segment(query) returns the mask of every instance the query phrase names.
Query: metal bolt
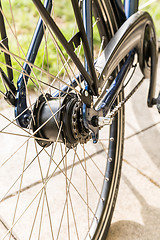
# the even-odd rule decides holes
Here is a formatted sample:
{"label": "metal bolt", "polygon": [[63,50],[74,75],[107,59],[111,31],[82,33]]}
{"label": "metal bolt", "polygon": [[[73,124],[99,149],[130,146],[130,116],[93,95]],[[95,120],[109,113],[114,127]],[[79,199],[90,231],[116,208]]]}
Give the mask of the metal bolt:
{"label": "metal bolt", "polygon": [[110,141],[113,142],[114,140],[113,136],[112,138],[111,136]]}
{"label": "metal bolt", "polygon": [[111,162],[112,162],[112,158],[108,158],[108,161]]}
{"label": "metal bolt", "polygon": [[85,96],[88,97],[88,94],[89,96],[87,89],[85,92]]}
{"label": "metal bolt", "polygon": [[106,177],[105,180],[107,182],[109,182],[109,178]]}

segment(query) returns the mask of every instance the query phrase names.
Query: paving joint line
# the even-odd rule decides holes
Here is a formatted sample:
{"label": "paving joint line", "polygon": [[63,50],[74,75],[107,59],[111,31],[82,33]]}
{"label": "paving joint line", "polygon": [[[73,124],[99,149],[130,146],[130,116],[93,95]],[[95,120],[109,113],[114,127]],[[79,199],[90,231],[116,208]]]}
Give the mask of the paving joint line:
{"label": "paving joint line", "polygon": [[[35,182],[30,184],[31,185],[28,185],[21,189],[21,193],[31,189],[32,188],[40,184],[42,184],[42,180],[39,180]],[[17,195],[19,191],[15,191],[17,192],[14,192],[8,195],[0,201],[1,202],[2,202],[10,198],[17,196]],[[99,151],[94,153],[89,157],[87,157],[86,156],[86,161],[90,159],[91,156],[92,157],[96,154],[100,154],[105,151],[103,150],[105,149],[100,149]],[[61,173],[60,169],[59,171],[55,172],[55,173],[52,177],[52,178],[58,176],[56,175],[60,175]],[[77,162],[75,162],[74,166],[78,166],[80,163],[78,160]],[[70,170],[72,168],[72,164],[68,166],[67,169],[68,170]],[[82,158],[81,163],[84,162],[85,160],[83,159]],[[66,170],[63,167],[62,171]]]}
{"label": "paving joint line", "polygon": [[130,135],[130,136],[124,138],[124,140],[127,140],[131,138],[144,132],[158,125],[159,123],[160,125],[160,121],[158,122],[143,129],[135,133]]}
{"label": "paving joint line", "polygon": [[159,184],[150,177],[144,173],[140,170],[125,159],[123,159],[124,162],[137,171],[137,172],[148,180],[149,180],[150,184],[151,183],[160,189],[160,184]]}

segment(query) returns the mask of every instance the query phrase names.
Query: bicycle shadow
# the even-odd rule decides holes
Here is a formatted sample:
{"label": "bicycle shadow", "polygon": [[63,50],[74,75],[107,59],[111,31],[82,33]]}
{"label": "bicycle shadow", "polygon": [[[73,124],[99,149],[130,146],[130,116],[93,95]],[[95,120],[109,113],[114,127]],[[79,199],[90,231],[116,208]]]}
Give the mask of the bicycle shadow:
{"label": "bicycle shadow", "polygon": [[160,213],[160,209],[153,206],[149,205],[143,197],[136,189],[127,178],[127,177],[123,175],[123,179],[124,181],[138,200],[141,206],[141,214],[143,221],[144,224],[142,225],[138,223],[131,221],[124,221],[126,220],[116,222],[116,223],[111,224],[111,225],[107,240],[135,240],[139,239],[142,240],[156,240],[160,239]]}

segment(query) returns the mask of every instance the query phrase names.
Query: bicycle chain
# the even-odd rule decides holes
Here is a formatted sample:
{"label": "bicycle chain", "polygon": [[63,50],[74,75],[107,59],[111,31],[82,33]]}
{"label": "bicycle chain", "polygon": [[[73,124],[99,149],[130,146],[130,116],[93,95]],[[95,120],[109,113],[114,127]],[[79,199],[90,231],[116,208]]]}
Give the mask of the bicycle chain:
{"label": "bicycle chain", "polygon": [[132,90],[125,99],[118,104],[107,116],[108,117],[104,117],[108,120],[109,120],[109,124],[111,124],[113,119],[118,112],[123,106],[131,97],[138,89],[143,82],[145,78],[143,77],[138,83]]}
{"label": "bicycle chain", "polygon": [[[77,141],[81,143],[85,143],[89,141],[91,139],[91,135],[87,133],[84,131],[83,120],[83,116],[81,110],[82,106],[80,100],[79,102],[78,100],[73,109],[72,122],[72,126],[73,126],[72,130],[74,135],[74,137]],[[143,82],[145,78],[143,77],[138,83],[126,97],[115,107],[114,108],[111,112],[108,113],[106,117],[104,117],[104,123],[106,119],[108,121],[104,124],[110,125],[108,124],[112,124],[112,122],[115,116],[118,112],[124,105],[133,95],[139,88]],[[79,118],[79,122],[80,126],[79,126],[78,125],[77,119]],[[79,131],[79,127],[81,128],[81,134]],[[104,126],[100,126],[101,129]],[[122,88],[121,92],[123,90]]]}

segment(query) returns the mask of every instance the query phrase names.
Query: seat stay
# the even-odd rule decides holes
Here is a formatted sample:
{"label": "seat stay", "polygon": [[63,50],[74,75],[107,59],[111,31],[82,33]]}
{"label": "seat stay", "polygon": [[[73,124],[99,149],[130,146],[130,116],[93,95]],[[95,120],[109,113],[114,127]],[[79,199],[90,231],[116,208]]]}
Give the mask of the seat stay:
{"label": "seat stay", "polygon": [[[157,45],[154,26],[151,18],[149,14],[145,12],[137,12],[127,19],[114,36],[110,41],[104,50],[101,55],[97,60],[95,64],[95,69],[100,73],[99,82],[99,86],[104,88],[101,94],[100,98],[102,102],[96,112],[95,109],[96,105],[98,105],[98,100],[94,107],[95,108],[84,108],[83,117],[85,121],[85,125],[93,132],[92,137],[95,144],[98,140],[98,136],[99,126],[97,120],[96,126],[92,127],[91,120],[93,119],[97,119],[101,116],[105,117],[112,105],[118,94],[128,72],[132,65],[134,58],[134,52],[131,53],[121,68],[118,75],[113,81],[108,90],[103,85],[104,80],[103,75],[107,80],[111,76],[120,63],[123,61],[134,48],[138,54],[139,64],[142,72],[145,78],[150,78],[150,84],[148,94],[148,107],[152,107],[155,97],[156,75],[158,58]],[[145,48],[148,44],[152,52],[148,53]],[[147,60],[151,57],[151,67],[149,67]],[[148,55],[146,57],[146,51]]]}

